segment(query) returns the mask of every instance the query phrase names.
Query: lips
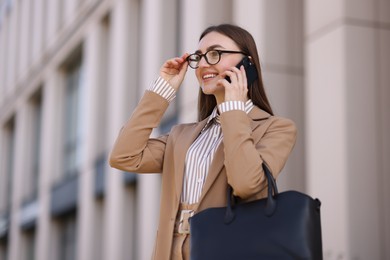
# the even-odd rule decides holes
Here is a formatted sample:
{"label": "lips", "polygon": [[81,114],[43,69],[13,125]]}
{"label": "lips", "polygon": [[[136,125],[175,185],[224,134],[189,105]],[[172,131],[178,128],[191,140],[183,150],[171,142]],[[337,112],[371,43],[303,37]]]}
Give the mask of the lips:
{"label": "lips", "polygon": [[206,80],[209,79],[214,78],[218,75],[214,73],[206,73],[208,74],[204,74],[202,77],[202,79]]}

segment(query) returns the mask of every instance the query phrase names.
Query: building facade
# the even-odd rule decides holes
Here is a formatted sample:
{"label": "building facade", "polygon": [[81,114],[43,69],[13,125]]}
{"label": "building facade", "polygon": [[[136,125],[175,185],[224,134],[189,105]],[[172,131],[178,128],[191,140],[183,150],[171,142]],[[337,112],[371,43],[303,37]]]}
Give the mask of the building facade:
{"label": "building facade", "polygon": [[[390,110],[390,0],[336,0],[320,1],[286,0],[57,0],[0,0],[0,260],[67,260],[150,259],[157,227],[160,192],[160,178],[159,174],[139,175],[119,171],[108,167],[107,158],[115,138],[145,90],[157,76],[160,67],[166,59],[196,50],[199,34],[210,24],[235,23],[250,31],[258,44],[267,92],[275,113],[290,118],[297,124],[299,134],[296,146],[278,182],[281,190],[290,189],[300,190],[322,200],[322,218],[324,259],[390,259]],[[153,135],[168,131],[173,124],[195,121],[198,89],[194,73],[189,69],[182,88]]]}

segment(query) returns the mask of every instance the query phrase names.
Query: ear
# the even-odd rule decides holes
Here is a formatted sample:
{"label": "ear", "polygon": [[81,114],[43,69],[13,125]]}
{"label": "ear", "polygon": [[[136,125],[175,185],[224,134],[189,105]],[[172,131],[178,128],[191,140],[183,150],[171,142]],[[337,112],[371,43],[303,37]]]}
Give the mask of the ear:
{"label": "ear", "polygon": [[253,59],[251,56],[248,56],[250,64],[248,65],[250,65],[254,64]]}

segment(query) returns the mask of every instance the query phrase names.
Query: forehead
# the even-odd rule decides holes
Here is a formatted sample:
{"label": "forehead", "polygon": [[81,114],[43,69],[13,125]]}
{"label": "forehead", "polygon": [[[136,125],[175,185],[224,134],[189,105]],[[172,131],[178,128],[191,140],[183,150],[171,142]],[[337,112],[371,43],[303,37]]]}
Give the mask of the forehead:
{"label": "forehead", "polygon": [[208,50],[210,46],[218,46],[218,49],[222,49],[237,50],[239,49],[236,43],[230,38],[220,33],[216,32],[210,32],[201,39],[198,44],[198,50],[202,52],[204,52]]}

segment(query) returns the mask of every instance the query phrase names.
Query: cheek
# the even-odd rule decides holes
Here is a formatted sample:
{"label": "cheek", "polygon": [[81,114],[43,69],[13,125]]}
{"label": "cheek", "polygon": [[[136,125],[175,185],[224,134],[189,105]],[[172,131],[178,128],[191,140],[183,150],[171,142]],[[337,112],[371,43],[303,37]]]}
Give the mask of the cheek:
{"label": "cheek", "polygon": [[219,71],[222,72],[229,70],[231,70],[231,68],[235,66],[240,62],[235,60],[227,60],[223,63],[219,64],[220,66],[218,68]]}

